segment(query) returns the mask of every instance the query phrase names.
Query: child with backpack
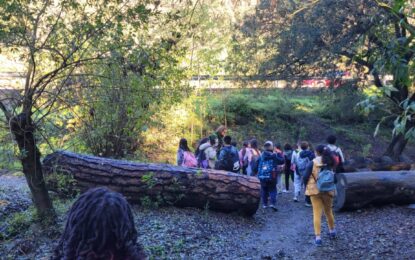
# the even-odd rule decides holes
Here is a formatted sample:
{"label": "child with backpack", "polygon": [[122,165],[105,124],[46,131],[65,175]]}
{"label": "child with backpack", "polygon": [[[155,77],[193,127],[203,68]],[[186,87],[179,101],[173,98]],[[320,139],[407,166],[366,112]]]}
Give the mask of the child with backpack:
{"label": "child with backpack", "polygon": [[225,136],[223,140],[224,141],[224,145],[220,151],[219,155],[218,160],[216,163],[215,168],[219,170],[223,170],[232,172],[237,173],[240,171],[239,156],[238,151],[235,147],[231,145],[232,139],[230,136]]}
{"label": "child with backpack", "polygon": [[247,152],[249,148],[249,143],[248,141],[244,141],[243,144],[243,148],[239,151],[239,155],[240,163],[242,170],[242,174],[246,175],[247,173],[248,161]]}
{"label": "child with backpack", "polygon": [[[315,157],[314,152],[309,149],[309,143],[305,141],[302,141],[300,145],[301,150],[297,157],[295,162],[296,166],[296,172],[302,180],[301,180],[303,183],[303,178],[305,174],[308,163],[314,159]],[[310,207],[311,207],[311,202],[309,196],[305,195],[305,206]],[[298,201],[298,197],[295,200],[295,196],[294,201]],[[296,194],[297,197],[299,194]]]}
{"label": "child with backpack", "polygon": [[195,152],[195,156],[197,160],[198,164],[198,167],[203,168],[208,168],[208,161],[205,155],[205,150],[210,146],[209,139],[210,141],[209,137],[204,137],[206,138],[202,138],[198,143],[198,144],[197,148]]}
{"label": "child with backpack", "polygon": [[283,153],[285,161],[284,171],[285,179],[285,190],[284,188],[283,192],[289,192],[289,180],[291,177],[292,182],[294,182],[294,172],[291,167],[291,161],[293,154],[293,150],[291,145],[287,143],[284,145],[284,149]]}
{"label": "child with backpack", "polygon": [[280,165],[284,165],[284,158],[280,155],[273,152],[273,144],[271,141],[267,141],[264,145],[264,151],[261,155],[258,161],[258,166],[256,170],[258,173],[258,179],[260,180],[261,188],[261,197],[264,209],[268,208],[268,197],[271,203],[269,207],[276,211],[277,211],[276,204],[276,194],[277,192],[276,187],[277,175],[276,168]]}
{"label": "child with backpack", "polygon": [[329,227],[329,236],[332,240],[336,238],[336,234],[334,221],[334,217],[332,209],[333,199],[335,193],[334,174],[333,169],[335,165],[333,157],[329,148],[323,145],[319,145],[316,149],[317,157],[308,164],[306,172],[304,176],[304,182],[306,186],[306,193],[311,199],[313,211],[313,222],[315,234],[315,243],[318,247],[322,245],[321,234],[321,220],[322,214],[324,211]]}
{"label": "child with backpack", "polygon": [[335,171],[336,173],[340,173],[344,172],[344,167],[343,167],[345,160],[344,156],[341,149],[337,146],[336,145],[336,140],[337,140],[336,136],[332,135],[329,135],[326,140],[328,144],[327,143],[327,148],[331,151],[333,156],[334,156],[335,162]]}
{"label": "child with backpack", "polygon": [[179,148],[177,152],[177,164],[178,166],[189,167],[197,167],[198,165],[197,161],[195,157],[188,147],[187,140],[184,138],[182,138],[179,143]]}
{"label": "child with backpack", "polygon": [[[276,170],[277,172],[277,188],[278,194],[285,193],[288,191],[284,188],[283,179],[284,166],[285,164],[282,165],[278,165]],[[275,144],[274,153],[278,154],[284,158],[284,156],[280,142]]]}
{"label": "child with backpack", "polygon": [[209,142],[201,146],[201,150],[202,148],[204,150],[204,154],[207,161],[207,168],[212,169],[216,168],[215,167],[216,159],[217,158],[216,153],[217,155],[216,151],[218,143],[218,140],[215,135],[211,135],[209,138]]}
{"label": "child with backpack", "polygon": [[258,160],[261,154],[260,150],[258,148],[258,143],[256,139],[252,139],[250,142],[250,149],[247,150],[247,159],[248,163],[247,170],[247,174],[248,176],[252,176],[256,174],[257,173],[256,171],[258,164]]}

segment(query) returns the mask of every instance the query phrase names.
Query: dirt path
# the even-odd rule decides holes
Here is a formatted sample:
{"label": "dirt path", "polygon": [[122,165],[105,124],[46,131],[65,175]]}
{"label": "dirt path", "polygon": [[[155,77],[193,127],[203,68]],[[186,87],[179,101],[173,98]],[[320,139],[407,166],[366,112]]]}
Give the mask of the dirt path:
{"label": "dirt path", "polygon": [[313,243],[313,232],[311,224],[312,214],[312,209],[304,206],[304,198],[300,197],[300,202],[296,203],[292,201],[293,193],[284,193],[279,195],[277,200],[278,212],[275,212],[271,209],[260,209],[257,214],[262,219],[266,219],[262,228],[253,234],[251,238],[255,240],[260,252],[263,252],[261,256],[263,258],[276,259],[274,258],[297,259],[305,259],[316,249]]}
{"label": "dirt path", "polygon": [[[323,247],[318,248],[313,244],[312,209],[304,206],[303,196],[298,204],[292,201],[292,192],[278,195],[277,204],[279,212],[261,208],[253,218],[245,218],[234,215],[187,208],[181,209],[172,207],[160,208],[145,208],[138,206],[133,207],[136,225],[139,233],[138,242],[144,246],[151,259],[293,259],[415,259],[415,210],[407,207],[388,206],[381,208],[370,208],[357,211],[334,214],[339,238],[333,241],[327,239],[327,225],[324,217],[322,223]],[[49,259],[58,237],[50,237],[46,231],[33,224],[27,231],[10,240],[0,242],[0,259]],[[19,211],[31,204],[27,186],[23,177],[7,175],[1,175],[0,180],[0,200],[7,201],[7,215]],[[62,212],[59,225],[63,228],[65,216]],[[5,209],[4,205],[0,205],[0,214]],[[4,222],[0,221],[0,232]]]}

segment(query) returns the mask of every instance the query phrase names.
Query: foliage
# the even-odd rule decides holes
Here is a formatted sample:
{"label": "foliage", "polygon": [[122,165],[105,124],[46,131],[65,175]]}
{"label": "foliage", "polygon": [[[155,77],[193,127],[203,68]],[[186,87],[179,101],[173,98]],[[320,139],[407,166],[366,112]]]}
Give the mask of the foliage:
{"label": "foliage", "polygon": [[49,174],[45,176],[45,180],[48,187],[50,189],[56,192],[60,197],[65,198],[73,198],[79,194],[80,194],[80,190],[76,187],[76,181],[72,175],[70,175],[66,174],[55,171],[54,172]]}
{"label": "foliage", "polygon": [[[394,109],[389,110],[393,114],[386,114],[382,116],[394,115],[396,119],[391,144],[386,152],[395,158],[402,152],[407,142],[402,136],[411,137],[413,133],[413,113],[411,105],[415,98],[412,88],[413,84],[414,57],[415,47],[413,40],[415,36],[415,26],[412,19],[414,12],[413,6],[414,2],[410,0],[381,2],[376,0],[370,1],[357,0],[345,1],[318,0],[313,2],[301,1],[281,1],[280,12],[273,12],[265,9],[265,22],[259,24],[260,37],[265,39],[266,44],[263,48],[275,49],[270,58],[263,60],[261,68],[262,73],[283,76],[295,75],[300,77],[311,76],[329,77],[327,71],[342,69],[354,70],[361,75],[370,74],[373,78],[373,83],[394,105]],[[389,82],[383,78],[387,75],[393,75],[393,80]],[[372,107],[373,103],[365,102]],[[266,21],[271,21],[269,26]]]}
{"label": "foliage", "polygon": [[360,108],[355,105],[360,102],[366,98],[362,91],[361,91],[352,85],[345,85],[322,97],[322,98],[326,98],[326,102],[324,104],[320,109],[320,115],[324,118],[332,120],[338,120],[344,123],[361,123],[369,119]]}
{"label": "foliage", "polygon": [[33,221],[36,220],[37,216],[36,217],[35,209],[32,207],[27,210],[20,212],[15,213],[7,217],[1,224],[0,237],[0,241],[10,239],[23,232],[26,231]]}
{"label": "foliage", "polygon": [[[158,124],[150,124],[148,129],[143,134],[142,148],[149,161],[175,163],[178,144],[181,137],[187,138],[194,150],[198,140],[211,134],[218,125],[226,123],[229,128],[229,133],[240,147],[243,141],[256,137],[260,143],[269,139],[277,143],[295,143],[300,140],[308,140],[316,142],[324,142],[324,138],[318,128],[322,128],[329,133],[341,135],[341,140],[348,140],[356,151],[361,151],[367,142],[367,137],[376,125],[376,120],[383,112],[377,109],[368,115],[355,106],[356,102],[364,100],[367,96],[373,94],[366,91],[362,91],[354,86],[345,86],[336,90],[309,92],[305,90],[281,90],[269,89],[261,90],[245,89],[223,90],[215,92],[206,91],[190,96],[171,108],[154,115],[153,120]],[[384,130],[382,135],[378,137],[384,139]],[[378,100],[385,100],[381,96]]]}

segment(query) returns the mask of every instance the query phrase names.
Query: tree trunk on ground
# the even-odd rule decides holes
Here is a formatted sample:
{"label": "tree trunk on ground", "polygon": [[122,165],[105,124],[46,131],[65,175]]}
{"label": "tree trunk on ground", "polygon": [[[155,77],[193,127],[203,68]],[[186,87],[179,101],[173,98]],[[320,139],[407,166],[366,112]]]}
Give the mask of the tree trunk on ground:
{"label": "tree trunk on ground", "polygon": [[141,203],[150,200],[158,204],[185,207],[207,208],[224,212],[237,212],[247,215],[254,215],[259,205],[260,197],[260,184],[257,178],[221,171],[179,167],[165,164],[155,164],[139,163],[109,159],[66,152],[56,152],[47,156],[43,162],[46,178],[51,181],[49,187],[53,190],[57,189],[54,176],[68,175],[74,178],[74,185],[83,191],[93,187],[104,186],[121,193],[132,203]]}
{"label": "tree trunk on ground", "polygon": [[385,155],[391,157],[393,160],[398,161],[399,161],[399,156],[401,155],[405,148],[408,142],[408,139],[405,138],[404,134],[400,134],[394,136],[385,153]]}
{"label": "tree trunk on ground", "polygon": [[33,201],[35,205],[41,220],[53,221],[55,216],[54,209],[47,190],[43,176],[42,167],[40,160],[40,153],[37,147],[34,134],[35,128],[30,117],[23,112],[15,117],[11,118],[10,125],[10,129],[18,145],[20,153],[20,160],[22,164],[24,174],[31,192]]}
{"label": "tree trunk on ground", "polygon": [[358,172],[337,174],[337,195],[334,204],[335,210],[349,210],[363,208],[369,205],[375,205],[398,204],[402,205],[415,203],[415,171],[391,171],[387,172]]}
{"label": "tree trunk on ground", "polygon": [[411,169],[411,165],[408,163],[401,162],[393,163],[389,163],[383,162],[385,163],[374,163],[369,165],[369,168],[373,171],[394,171],[409,170]]}

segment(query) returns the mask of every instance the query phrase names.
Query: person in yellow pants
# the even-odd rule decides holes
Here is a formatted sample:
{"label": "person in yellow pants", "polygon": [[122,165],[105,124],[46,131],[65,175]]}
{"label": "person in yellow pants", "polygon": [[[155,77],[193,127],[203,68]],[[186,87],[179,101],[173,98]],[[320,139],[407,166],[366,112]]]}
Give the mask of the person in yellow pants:
{"label": "person in yellow pants", "polygon": [[310,196],[312,204],[313,212],[313,220],[315,236],[315,243],[318,247],[322,245],[321,234],[321,219],[323,211],[326,216],[329,228],[329,234],[332,239],[336,238],[335,224],[334,217],[332,209],[333,198],[335,194],[335,191],[325,192],[321,192],[318,190],[316,181],[318,178],[319,172],[324,169],[328,169],[333,170],[335,163],[330,151],[327,147],[323,145],[319,145],[316,149],[316,158],[308,164],[306,172],[304,176],[304,182],[306,185],[306,190],[305,194]]}

